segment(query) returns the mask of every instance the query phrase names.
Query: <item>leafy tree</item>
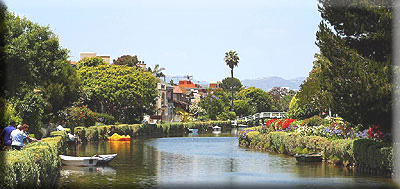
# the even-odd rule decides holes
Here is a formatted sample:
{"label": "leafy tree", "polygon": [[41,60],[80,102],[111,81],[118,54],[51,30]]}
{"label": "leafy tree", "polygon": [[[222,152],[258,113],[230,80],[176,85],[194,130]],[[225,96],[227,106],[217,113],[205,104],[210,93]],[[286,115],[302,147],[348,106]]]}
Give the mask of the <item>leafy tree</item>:
{"label": "leafy tree", "polygon": [[221,88],[225,91],[231,90],[232,85],[233,87],[233,91],[235,92],[239,91],[242,87],[242,85],[239,79],[235,78],[228,77],[224,79],[223,79],[221,84]]}
{"label": "leafy tree", "polygon": [[7,107],[9,107],[9,105],[6,100],[5,98],[6,82],[6,64],[4,63],[6,58],[5,57],[6,36],[5,34],[9,33],[8,28],[5,23],[6,21],[6,16],[7,8],[4,4],[4,3],[0,2],[0,33],[3,35],[0,35],[0,128],[1,130],[6,126],[9,124],[10,119],[10,112]]}
{"label": "leafy tree", "polygon": [[[237,66],[239,62],[239,58],[237,52],[235,51],[230,50],[230,51],[225,53],[224,62],[225,60],[226,65],[228,65],[231,70],[231,77],[233,81],[233,68]],[[233,110],[233,102],[234,98],[233,85],[231,88],[231,110]],[[233,84],[232,82],[231,84]]]}
{"label": "leafy tree", "polygon": [[289,90],[287,88],[277,87],[273,87],[268,93],[270,94],[273,100],[274,106],[276,107],[278,111],[284,111],[283,108],[283,104],[281,104],[281,99],[289,93]]}
{"label": "leafy tree", "polygon": [[276,111],[277,109],[273,104],[273,102],[272,98],[270,94],[258,88],[253,87],[249,87],[251,88],[244,89],[237,93],[237,99],[242,100],[247,100],[251,106],[254,112],[261,112]]}
{"label": "leafy tree", "polygon": [[87,57],[85,58],[84,58],[78,62],[77,67],[78,69],[84,66],[94,67],[96,66],[103,65],[107,65],[107,64],[102,58],[98,57]]}
{"label": "leafy tree", "polygon": [[193,102],[195,103],[191,103],[189,106],[189,113],[190,113],[198,117],[199,116],[204,116],[206,114],[206,110],[202,108],[199,104],[199,102]]}
{"label": "leafy tree", "polygon": [[1,114],[0,121],[0,130],[1,130],[9,124],[10,124],[11,121],[16,121],[17,123],[21,123],[22,121],[22,119],[21,118],[17,116],[17,112],[15,110],[15,105],[11,104],[12,103],[7,102],[7,100],[3,98],[0,98],[0,104],[5,104],[5,106],[4,107],[0,109],[0,116]]}
{"label": "leafy tree", "polygon": [[313,68],[304,82],[300,87],[297,97],[299,101],[298,104],[302,108],[304,112],[304,116],[309,117],[316,115],[321,115],[321,113],[328,110],[332,101],[331,93],[328,92],[322,88],[324,82],[322,76],[321,64],[322,65],[330,64],[327,59],[320,55],[315,55],[316,60],[314,63]]}
{"label": "leafy tree", "polygon": [[249,100],[235,100],[234,103],[234,110],[236,114],[237,115],[241,117],[243,116],[252,115],[255,113],[254,109],[252,107],[248,101]]}
{"label": "leafy tree", "polygon": [[[75,69],[68,63],[68,50],[60,47],[58,37],[46,26],[41,26],[28,20],[27,18],[21,18],[7,11],[5,23],[7,32],[5,33],[6,39],[6,44],[3,49],[5,54],[4,59],[1,63],[6,69],[5,98],[12,101],[9,102],[16,105],[16,110],[19,111],[20,117],[24,119],[23,121],[31,125],[31,130],[39,130],[42,119],[46,118],[44,121],[59,110],[67,106],[77,99],[79,88],[79,82]],[[30,103],[36,104],[30,108],[25,107]],[[36,115],[30,115],[31,111],[38,111]],[[40,92],[40,94],[33,93],[33,91]]]}
{"label": "leafy tree", "polygon": [[333,112],[337,113],[346,120],[355,125],[360,123],[366,127],[370,125],[378,124],[387,129],[391,127],[392,86],[391,82],[392,78],[392,57],[391,53],[392,33],[392,5],[393,1],[357,0],[353,1],[347,0],[340,1],[339,5],[337,1],[329,0],[320,0],[320,5],[319,10],[323,19],[319,26],[319,30],[317,33],[317,44],[320,49],[321,74],[322,79],[321,88],[332,96],[332,100],[331,107]]}
{"label": "leafy tree", "polygon": [[156,89],[157,79],[148,72],[144,72],[138,68],[125,66],[111,65],[99,65],[101,66],[91,67],[84,66],[78,70],[79,75],[83,82],[83,89],[82,100],[83,104],[87,104],[90,109],[96,112],[106,113],[115,117],[116,121],[124,123],[140,123],[141,120],[144,114],[150,114],[154,112],[155,99],[157,98],[158,94]]}
{"label": "leafy tree", "polygon": [[44,113],[47,103],[40,93],[39,94],[29,91],[24,94],[22,99],[20,99],[16,100],[16,107],[17,115],[22,118],[23,122],[28,124],[29,126],[30,124],[30,131],[34,132],[37,136],[41,137],[41,134],[40,129],[42,125],[42,118],[45,116]]}
{"label": "leafy tree", "polygon": [[287,112],[289,110],[289,106],[290,102],[293,97],[295,93],[293,92],[294,93],[289,93],[284,96],[280,99],[280,107],[281,109],[279,111]]}
{"label": "leafy tree", "polygon": [[136,55],[134,56],[128,55],[124,55],[119,57],[118,57],[116,61],[114,58],[113,63],[113,64],[118,65],[122,65],[129,66],[131,67],[136,66],[136,65],[139,61],[137,56]]}
{"label": "leafy tree", "polygon": [[205,98],[200,101],[200,107],[201,107],[206,110],[206,113],[209,118],[213,120],[216,120],[218,115],[219,115],[225,112],[229,112],[229,102],[227,94],[222,90],[220,89],[216,89],[216,90],[209,92]]}
{"label": "leafy tree", "polygon": [[217,120],[225,121],[228,120],[234,120],[236,117],[236,113],[231,111],[227,112],[223,112],[217,116]]}
{"label": "leafy tree", "polygon": [[[6,56],[5,49],[7,40],[6,37],[9,32],[9,28],[5,25],[6,21],[7,8],[4,3],[0,2],[0,52],[0,98],[5,98],[5,93],[6,87],[5,82],[6,84],[6,74],[7,76],[5,60],[6,61],[5,54]],[[5,100],[0,100],[0,107],[6,107]],[[0,117],[3,117],[4,115],[0,113]],[[4,125],[0,125],[0,129],[2,126]]]}
{"label": "leafy tree", "polygon": [[292,118],[299,119],[303,119],[307,118],[304,111],[300,106],[299,104],[299,100],[296,96],[298,95],[296,93],[292,98],[289,104],[289,108],[287,113],[286,116]]}

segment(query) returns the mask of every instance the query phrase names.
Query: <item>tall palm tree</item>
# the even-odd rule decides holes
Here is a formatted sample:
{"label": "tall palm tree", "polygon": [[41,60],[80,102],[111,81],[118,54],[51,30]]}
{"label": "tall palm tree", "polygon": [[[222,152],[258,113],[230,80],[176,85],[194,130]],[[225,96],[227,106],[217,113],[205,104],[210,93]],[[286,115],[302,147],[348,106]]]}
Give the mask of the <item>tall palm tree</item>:
{"label": "tall palm tree", "polygon": [[[238,66],[239,60],[239,58],[237,52],[235,51],[230,50],[230,51],[225,53],[224,61],[225,61],[227,65],[231,68],[231,74],[232,82],[233,80],[233,70],[235,66]],[[231,111],[233,111],[233,86],[231,86],[231,95],[232,93],[231,100]],[[231,85],[233,85],[233,82],[232,83]]]}

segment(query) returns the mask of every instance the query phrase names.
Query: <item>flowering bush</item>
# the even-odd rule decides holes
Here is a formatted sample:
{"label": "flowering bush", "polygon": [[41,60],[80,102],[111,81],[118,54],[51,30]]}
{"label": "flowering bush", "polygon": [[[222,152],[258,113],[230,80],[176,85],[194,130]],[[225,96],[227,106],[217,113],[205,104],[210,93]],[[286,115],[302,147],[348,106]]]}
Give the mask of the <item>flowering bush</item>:
{"label": "flowering bush", "polygon": [[79,106],[77,107],[73,106],[68,108],[64,110],[65,118],[66,121],[68,126],[73,126],[71,127],[80,126],[86,126],[84,127],[94,126],[96,121],[95,112],[93,112],[85,105],[83,106]]}
{"label": "flowering bush", "polygon": [[240,138],[242,139],[246,139],[248,138],[248,134],[252,135],[251,132],[258,132],[259,134],[259,130],[262,128],[260,127],[249,127],[251,128],[246,128],[241,131],[241,133]]}
{"label": "flowering bush", "polygon": [[380,128],[380,126],[379,125],[375,125],[371,127],[367,130],[368,136],[368,138],[374,139],[385,140],[389,138],[391,134],[390,133],[386,133],[384,134]]}
{"label": "flowering bush", "polygon": [[271,119],[266,122],[265,127],[267,129],[272,128],[274,130],[286,131],[290,130],[291,124],[297,120],[294,119]]}
{"label": "flowering bush", "polygon": [[330,139],[361,139],[370,138],[380,140],[384,140],[390,137],[390,133],[384,134],[380,129],[379,124],[369,128],[368,130],[358,131],[357,127],[350,127],[350,124],[339,117],[329,118],[323,119],[317,116],[312,117],[302,121],[301,120],[297,121],[294,119],[269,119],[261,130],[261,133],[268,133],[274,131],[292,132],[296,132],[303,136],[319,136],[324,137]]}

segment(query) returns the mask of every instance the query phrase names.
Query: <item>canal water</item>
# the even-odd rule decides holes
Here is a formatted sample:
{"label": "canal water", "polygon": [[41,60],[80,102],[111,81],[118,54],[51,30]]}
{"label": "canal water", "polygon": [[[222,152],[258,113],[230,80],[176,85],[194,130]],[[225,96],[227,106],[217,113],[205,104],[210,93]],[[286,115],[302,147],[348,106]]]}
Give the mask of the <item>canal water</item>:
{"label": "canal water", "polygon": [[221,187],[238,188],[260,187],[265,188],[394,188],[392,180],[388,178],[360,174],[339,166],[322,163],[298,163],[293,157],[280,154],[254,151],[239,147],[237,138],[235,136],[236,130],[225,133],[199,134],[193,134],[183,137],[148,139],[135,139],[131,141],[104,141],[70,145],[66,155],[83,156],[92,156],[96,154],[105,154],[118,153],[117,157],[107,166],[91,167],[78,167],[62,166],[57,184],[58,188],[104,188],[113,187],[122,188],[145,187],[192,188],[217,188]]}

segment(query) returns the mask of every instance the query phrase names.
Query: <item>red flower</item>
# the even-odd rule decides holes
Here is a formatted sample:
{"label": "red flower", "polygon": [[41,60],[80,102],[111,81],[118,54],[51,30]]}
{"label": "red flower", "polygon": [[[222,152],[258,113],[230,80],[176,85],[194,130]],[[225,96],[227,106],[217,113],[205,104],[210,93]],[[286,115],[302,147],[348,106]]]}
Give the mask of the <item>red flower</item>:
{"label": "red flower", "polygon": [[372,130],[371,126],[368,130],[368,137],[371,138],[372,136]]}

